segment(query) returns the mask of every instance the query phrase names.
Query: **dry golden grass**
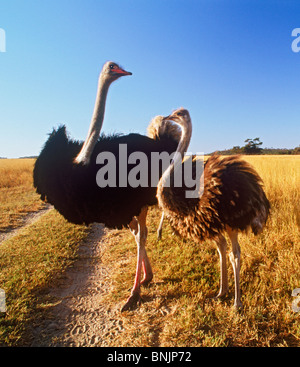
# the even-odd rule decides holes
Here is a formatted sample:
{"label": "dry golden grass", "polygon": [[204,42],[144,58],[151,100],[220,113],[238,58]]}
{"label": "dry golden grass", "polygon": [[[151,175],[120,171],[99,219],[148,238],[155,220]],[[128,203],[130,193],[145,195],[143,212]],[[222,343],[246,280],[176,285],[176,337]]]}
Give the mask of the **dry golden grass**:
{"label": "dry golden grass", "polygon": [[43,207],[43,204],[40,200],[33,187],[33,176],[32,178],[33,167],[35,160],[33,159],[9,159],[7,160],[0,160],[0,232],[5,231],[9,228],[14,228],[20,226],[25,215],[30,212],[33,212]]}
{"label": "dry golden grass", "polygon": [[[254,165],[264,180],[266,192],[272,204],[272,213],[264,232],[259,236],[240,234],[240,243],[242,251],[241,283],[243,310],[238,313],[233,309],[234,287],[232,270],[229,265],[230,293],[222,301],[209,298],[217,293],[219,285],[219,261],[215,245],[211,242],[196,243],[173,236],[170,227],[165,223],[162,240],[156,243],[156,230],[159,222],[160,212],[156,209],[151,210],[148,219],[148,252],[152,263],[155,276],[152,285],[147,289],[143,289],[144,303],[139,309],[121,316],[124,326],[124,332],[114,341],[114,345],[131,346],[300,346],[300,314],[293,312],[291,306],[293,299],[291,295],[293,289],[300,287],[300,233],[299,229],[300,157],[294,156],[255,156],[244,158]],[[136,258],[135,246],[130,234],[125,230],[112,232],[110,236],[111,247],[105,258],[107,262],[115,261],[116,265],[114,274],[115,286],[107,302],[122,304],[133,282]]]}

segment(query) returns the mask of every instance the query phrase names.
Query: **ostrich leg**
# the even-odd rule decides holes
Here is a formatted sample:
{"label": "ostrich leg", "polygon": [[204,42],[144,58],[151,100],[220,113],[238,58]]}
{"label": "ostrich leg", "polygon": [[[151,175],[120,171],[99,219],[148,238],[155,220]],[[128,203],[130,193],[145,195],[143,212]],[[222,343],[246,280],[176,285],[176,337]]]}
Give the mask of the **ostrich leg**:
{"label": "ostrich leg", "polygon": [[[147,207],[144,207],[138,217],[133,219],[129,225],[131,231],[135,238],[137,245],[137,263],[135,280],[134,285],[132,289],[131,294],[124,306],[123,305],[122,311],[130,310],[135,308],[137,304],[141,302],[140,289],[141,284],[146,285],[153,279],[153,275],[149,259],[147,255],[145,245],[146,245],[147,233],[146,220],[148,209]],[[141,273],[142,267],[144,272],[144,278],[141,282]]]}
{"label": "ostrich leg", "polygon": [[240,299],[241,295],[240,294],[240,286],[239,282],[240,276],[240,256],[241,252],[240,247],[238,241],[238,232],[228,227],[227,228],[227,232],[230,238],[232,245],[232,251],[229,256],[233,269],[234,273],[235,285],[235,297],[234,306],[238,311],[238,309],[242,309],[242,303]]}
{"label": "ostrich leg", "polygon": [[216,242],[220,259],[220,269],[221,273],[220,282],[220,289],[218,295],[215,297],[218,298],[224,296],[228,291],[228,277],[227,272],[226,255],[227,243],[225,237],[221,234],[216,240]]}

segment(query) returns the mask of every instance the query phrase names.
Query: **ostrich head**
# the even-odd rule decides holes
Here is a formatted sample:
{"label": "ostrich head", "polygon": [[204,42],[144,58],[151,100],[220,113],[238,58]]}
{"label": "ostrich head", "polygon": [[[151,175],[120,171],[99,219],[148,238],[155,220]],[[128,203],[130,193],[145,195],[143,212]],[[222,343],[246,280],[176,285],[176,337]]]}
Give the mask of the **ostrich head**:
{"label": "ostrich head", "polygon": [[94,110],[88,134],[86,139],[83,145],[81,150],[75,159],[74,162],[78,164],[80,163],[84,165],[89,163],[91,155],[99,137],[101,130],[103,122],[105,110],[105,106],[107,94],[111,83],[116,80],[122,76],[129,75],[133,74],[122,69],[118,64],[110,61],[105,63],[100,74],[98,84],[98,88]]}
{"label": "ostrich head", "polygon": [[183,108],[178,108],[180,109],[175,110],[172,114],[164,118],[164,121],[169,120],[170,120],[176,123],[183,128],[188,126],[191,125],[191,121],[190,116],[188,110],[187,110]]}
{"label": "ostrich head", "polygon": [[104,64],[101,74],[104,79],[110,82],[112,82],[116,80],[122,76],[131,75],[132,75],[132,73],[124,70],[117,64],[115,62],[109,61]]}
{"label": "ostrich head", "polygon": [[188,148],[192,133],[192,124],[189,112],[185,109],[184,108],[180,108],[176,110],[171,114],[163,119],[165,121],[172,121],[181,127],[182,132],[180,141],[177,148],[177,152],[181,153],[186,152],[187,148]]}

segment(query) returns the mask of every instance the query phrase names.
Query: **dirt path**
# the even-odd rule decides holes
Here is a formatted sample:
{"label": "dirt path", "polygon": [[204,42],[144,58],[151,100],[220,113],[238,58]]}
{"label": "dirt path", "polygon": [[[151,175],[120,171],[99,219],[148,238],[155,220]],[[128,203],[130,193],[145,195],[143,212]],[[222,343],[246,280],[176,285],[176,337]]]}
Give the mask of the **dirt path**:
{"label": "dirt path", "polygon": [[11,229],[7,229],[6,232],[0,232],[0,246],[3,241],[4,241],[16,235],[22,230],[26,227],[38,220],[39,218],[53,208],[51,205],[47,204],[45,207],[37,211],[28,213],[28,214],[24,216],[21,226]]}
{"label": "dirt path", "polygon": [[[26,332],[25,345],[36,346],[113,346],[115,337],[122,332],[123,328],[120,313],[121,305],[109,306],[105,301],[105,296],[110,292],[112,287],[110,265],[103,265],[101,259],[108,245],[106,236],[109,232],[102,224],[93,224],[87,238],[80,246],[78,252],[78,260],[63,275],[55,287],[45,290],[46,297],[52,300],[43,312],[33,317],[33,321]],[[39,211],[27,214],[24,218],[22,226],[0,234],[0,243],[16,235],[22,230],[36,221],[53,207],[49,205]]]}
{"label": "dirt path", "polygon": [[42,316],[42,319],[37,319],[35,324],[31,325],[30,329],[31,339],[30,346],[111,346],[116,335],[122,331],[122,321],[120,318],[120,305],[116,305],[112,310],[105,302],[105,296],[112,287],[110,275],[109,266],[102,263],[101,258],[106,248],[105,236],[107,231],[102,224],[96,224],[92,226],[91,231],[88,237],[81,245],[79,251],[79,258],[75,263],[73,267],[68,269],[63,277],[55,287],[49,290],[49,295],[55,299],[55,301]]}

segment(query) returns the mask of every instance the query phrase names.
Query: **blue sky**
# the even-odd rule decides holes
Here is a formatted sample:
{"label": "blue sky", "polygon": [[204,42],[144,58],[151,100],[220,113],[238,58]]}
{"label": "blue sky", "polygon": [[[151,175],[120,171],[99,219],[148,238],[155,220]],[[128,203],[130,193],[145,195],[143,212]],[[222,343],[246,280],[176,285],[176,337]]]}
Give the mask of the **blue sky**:
{"label": "blue sky", "polygon": [[202,151],[206,153],[242,144],[246,138],[260,137],[266,147],[294,147],[300,145],[300,105],[299,101],[300,79],[300,54],[292,51],[292,30],[300,27],[300,1],[277,0],[197,0],[108,0],[0,0],[0,27],[6,32],[6,53],[0,53],[0,156],[13,157],[38,155],[52,128],[65,123],[71,137],[81,140],[85,139],[92,113],[99,73],[104,63],[109,60],[117,61],[126,69],[133,72],[133,76],[123,78],[112,85],[109,93],[103,131],[107,133],[116,132],[136,132],[144,134],[151,118],[159,114],[166,115],[176,108],[182,106],[189,109],[193,124],[193,135],[189,151],[194,153]]}

